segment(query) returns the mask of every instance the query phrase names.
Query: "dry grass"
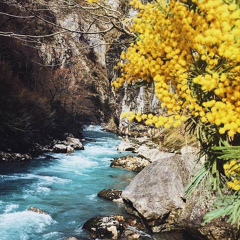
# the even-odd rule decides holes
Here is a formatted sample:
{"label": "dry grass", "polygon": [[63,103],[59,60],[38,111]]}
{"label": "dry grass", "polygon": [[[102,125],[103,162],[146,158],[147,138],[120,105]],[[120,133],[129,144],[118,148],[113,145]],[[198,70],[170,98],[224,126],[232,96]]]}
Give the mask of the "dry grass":
{"label": "dry grass", "polygon": [[184,126],[183,126],[176,129],[165,130],[163,134],[164,134],[163,150],[170,151],[178,152],[180,151],[182,147],[187,146],[198,147],[199,145],[198,141],[195,135],[190,135],[190,134],[184,130]]}

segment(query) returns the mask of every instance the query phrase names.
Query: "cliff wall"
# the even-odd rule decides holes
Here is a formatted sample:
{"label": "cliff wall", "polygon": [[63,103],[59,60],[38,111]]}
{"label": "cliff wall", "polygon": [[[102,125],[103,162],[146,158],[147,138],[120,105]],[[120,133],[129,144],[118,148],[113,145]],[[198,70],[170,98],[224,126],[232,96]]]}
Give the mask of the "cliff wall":
{"label": "cliff wall", "polygon": [[[0,81],[1,86],[0,93],[0,135],[2,140],[0,144],[0,150],[9,151],[25,151],[30,148],[34,142],[44,142],[54,137],[60,138],[66,132],[77,132],[83,123],[100,123],[108,120],[112,112],[109,97],[111,93],[109,70],[106,65],[106,56],[113,42],[122,34],[111,25],[112,21],[126,10],[126,6],[120,1],[114,1],[114,5],[110,2],[116,11],[113,20],[109,17],[104,16],[101,11],[90,6],[84,1],[49,1],[45,0],[31,1],[13,1],[1,1],[0,6],[0,59],[1,70]],[[116,54],[114,58],[120,56]]]}

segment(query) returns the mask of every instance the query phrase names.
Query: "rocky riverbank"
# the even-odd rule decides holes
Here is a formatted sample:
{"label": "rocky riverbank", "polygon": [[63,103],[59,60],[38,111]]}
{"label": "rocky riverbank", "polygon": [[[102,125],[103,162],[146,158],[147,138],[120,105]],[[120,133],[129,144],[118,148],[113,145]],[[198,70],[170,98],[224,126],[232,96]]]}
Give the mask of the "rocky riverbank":
{"label": "rocky riverbank", "polygon": [[51,141],[48,145],[42,146],[38,144],[35,144],[33,148],[28,151],[30,152],[26,153],[19,153],[11,152],[11,150],[8,151],[10,152],[6,152],[0,151],[0,161],[8,162],[13,161],[27,161],[31,160],[35,157],[45,153],[48,152],[63,153],[70,154],[74,152],[76,150],[83,150],[84,148],[82,141],[86,141],[83,139],[75,138],[72,134],[70,135],[66,135],[66,136],[65,140],[55,140]]}
{"label": "rocky riverbank", "polygon": [[[152,142],[150,138],[144,137],[142,138],[124,139],[117,149],[122,152],[131,151],[130,156],[112,160],[111,167],[121,168],[133,171],[139,172],[129,185],[122,191],[115,189],[106,189],[100,192],[98,196],[125,206],[126,211],[129,215],[128,217],[119,215],[103,216],[97,216],[88,221],[84,225],[84,229],[90,233],[94,239],[98,238],[105,239],[120,239],[124,240],[139,239],[151,239],[154,234],[173,233],[173,237],[170,239],[177,240],[234,240],[238,240],[237,231],[232,226],[226,223],[226,219],[221,219],[206,225],[202,225],[203,218],[210,209],[214,200],[214,195],[201,188],[191,196],[186,196],[185,191],[186,187],[191,181],[196,171],[200,168],[204,161],[203,158],[197,166],[195,162],[197,158],[198,149],[191,146],[186,146],[177,151],[167,152],[163,151],[157,144]],[[64,140],[55,140],[46,150],[67,154],[71,154],[74,149],[83,149],[82,140],[68,134]],[[18,161],[22,161],[21,155],[16,155]],[[34,211],[38,209],[33,208]]]}
{"label": "rocky riverbank", "polygon": [[[151,234],[165,232],[179,231],[184,232],[185,239],[228,240],[238,240],[237,229],[227,223],[225,219],[220,219],[209,224],[203,225],[204,217],[207,212],[211,210],[212,204],[215,198],[213,194],[201,189],[197,190],[192,196],[185,196],[185,190],[192,180],[194,175],[200,168],[204,162],[204,158],[196,165],[198,149],[190,146],[183,147],[179,153],[169,153],[160,151],[155,145],[148,144],[144,144],[148,140],[138,139],[123,141],[118,148],[121,151],[132,151],[136,155],[112,160],[111,167],[123,168],[129,170],[139,172],[126,189],[122,191],[120,197],[118,192],[118,202],[123,202],[125,206],[126,211],[144,226],[144,231]],[[117,230],[109,224],[106,228],[110,231],[114,228],[115,230],[110,235],[105,235],[105,239],[142,239],[141,235],[128,238],[124,235],[124,231]],[[109,200],[115,199],[113,197],[108,198],[109,193],[113,195],[113,190],[105,191],[105,198]],[[93,236],[96,236],[96,231]]]}

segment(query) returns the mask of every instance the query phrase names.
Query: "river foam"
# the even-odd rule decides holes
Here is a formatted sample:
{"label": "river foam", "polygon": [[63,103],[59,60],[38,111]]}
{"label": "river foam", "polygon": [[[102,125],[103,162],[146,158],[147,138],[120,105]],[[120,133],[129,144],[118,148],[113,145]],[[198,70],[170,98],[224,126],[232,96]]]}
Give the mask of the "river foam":
{"label": "river foam", "polygon": [[25,211],[19,212],[5,213],[1,215],[0,216],[0,232],[1,240],[20,239],[18,240],[27,239],[33,239],[34,233],[39,233],[43,232],[46,226],[57,223],[48,215],[32,212],[27,210]]}

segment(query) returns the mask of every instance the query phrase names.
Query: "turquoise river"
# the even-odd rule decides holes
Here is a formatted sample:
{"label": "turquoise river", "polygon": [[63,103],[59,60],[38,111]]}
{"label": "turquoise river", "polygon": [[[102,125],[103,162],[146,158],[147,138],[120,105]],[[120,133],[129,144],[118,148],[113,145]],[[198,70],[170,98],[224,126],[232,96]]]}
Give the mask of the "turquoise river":
{"label": "turquoise river", "polygon": [[[55,159],[48,160],[43,156],[28,162],[0,163],[0,240],[62,240],[74,236],[81,240],[92,239],[89,235],[81,229],[84,222],[91,218],[99,215],[106,216],[113,214],[126,214],[123,206],[100,198],[97,195],[100,190],[109,188],[124,189],[135,175],[133,172],[124,170],[116,169],[110,167],[111,160],[118,157],[126,155],[117,151],[117,147],[122,140],[114,134],[102,131],[100,127],[88,127],[83,131],[84,138],[91,140],[84,143],[85,150],[77,151],[71,155],[47,153]],[[168,237],[160,236],[156,237],[147,235],[142,239],[179,239],[169,235]],[[27,210],[31,207],[36,207],[49,213],[49,215],[41,214]]]}

